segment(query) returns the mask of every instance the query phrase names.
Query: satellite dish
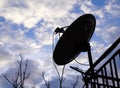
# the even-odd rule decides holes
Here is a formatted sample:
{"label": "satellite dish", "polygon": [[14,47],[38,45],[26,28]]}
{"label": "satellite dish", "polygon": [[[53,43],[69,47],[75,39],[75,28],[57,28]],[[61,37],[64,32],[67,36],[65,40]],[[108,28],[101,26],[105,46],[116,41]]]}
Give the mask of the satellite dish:
{"label": "satellite dish", "polygon": [[53,58],[56,64],[60,65],[64,65],[70,62],[76,58],[80,53],[81,52],[85,51],[84,50],[82,46],[83,45],[86,43],[90,43],[89,42],[93,34],[95,28],[96,22],[95,17],[91,14],[86,14],[81,16],[73,22],[66,30],[61,37],[57,43],[57,44],[54,50],[53,54]]}

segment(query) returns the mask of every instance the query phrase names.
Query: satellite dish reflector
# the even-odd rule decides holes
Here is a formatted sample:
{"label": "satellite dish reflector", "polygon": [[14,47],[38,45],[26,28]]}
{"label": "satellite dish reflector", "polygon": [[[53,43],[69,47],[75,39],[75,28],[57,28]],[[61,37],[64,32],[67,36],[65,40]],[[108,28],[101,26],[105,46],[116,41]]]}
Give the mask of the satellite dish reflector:
{"label": "satellite dish reflector", "polygon": [[60,65],[64,65],[70,62],[76,58],[80,53],[81,51],[82,53],[82,48],[81,44],[83,44],[87,42],[88,44],[93,34],[95,28],[96,22],[95,17],[91,14],[86,14],[81,16],[73,22],[66,30],[61,37],[57,43],[57,44],[54,50],[53,54],[53,58],[56,64]]}

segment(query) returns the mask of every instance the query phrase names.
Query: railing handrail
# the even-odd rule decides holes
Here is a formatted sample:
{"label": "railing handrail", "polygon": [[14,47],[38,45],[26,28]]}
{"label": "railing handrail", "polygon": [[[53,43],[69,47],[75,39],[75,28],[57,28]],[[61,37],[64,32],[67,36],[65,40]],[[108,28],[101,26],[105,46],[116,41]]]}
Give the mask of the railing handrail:
{"label": "railing handrail", "polygon": [[120,49],[118,49],[106,63],[105,61],[105,64],[100,67],[96,72],[97,73],[108,63],[117,55],[120,53]]}
{"label": "railing handrail", "polygon": [[[106,57],[113,51],[120,42],[120,37],[110,46],[100,58],[93,64],[93,68],[95,68],[95,66],[96,66]],[[90,69],[90,67],[86,72],[86,74],[89,73]]]}

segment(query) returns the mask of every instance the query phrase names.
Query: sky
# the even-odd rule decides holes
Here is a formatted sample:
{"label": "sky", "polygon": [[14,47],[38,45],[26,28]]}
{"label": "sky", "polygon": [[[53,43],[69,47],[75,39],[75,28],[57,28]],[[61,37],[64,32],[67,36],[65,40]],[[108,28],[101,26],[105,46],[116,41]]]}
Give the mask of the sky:
{"label": "sky", "polygon": [[[14,68],[16,60],[19,59],[20,52],[23,56],[23,57],[30,60],[30,65],[32,69],[31,70],[32,74],[36,74],[32,79],[31,77],[31,81],[28,81],[28,84],[34,80],[38,80],[36,79],[39,78],[38,73],[42,72],[46,72],[46,78],[52,82],[56,81],[55,80],[56,73],[54,69],[54,67],[52,63],[52,50],[53,52],[52,46],[53,42],[52,41],[52,36],[54,31],[56,27],[61,27],[68,26],[76,19],[80,16],[84,14],[92,14],[95,16],[96,20],[96,26],[95,31],[90,42],[93,59],[94,63],[104,52],[116,39],[120,37],[120,5],[120,0],[0,0],[0,74],[7,73],[5,72],[9,73],[11,68]],[[78,64],[73,61],[67,65],[65,71],[65,76],[69,78],[68,80],[72,81],[71,76],[72,75],[78,75],[78,73],[70,69],[69,66],[72,65],[78,66]],[[81,53],[76,59],[80,62],[86,64],[88,64],[87,54],[83,53]],[[6,84],[5,80],[0,80],[0,88],[9,88],[7,87],[11,85],[6,85]],[[83,66],[80,67],[85,70],[87,69],[87,67]],[[62,68],[58,66],[57,66],[60,70]],[[57,34],[55,37],[57,38]]]}

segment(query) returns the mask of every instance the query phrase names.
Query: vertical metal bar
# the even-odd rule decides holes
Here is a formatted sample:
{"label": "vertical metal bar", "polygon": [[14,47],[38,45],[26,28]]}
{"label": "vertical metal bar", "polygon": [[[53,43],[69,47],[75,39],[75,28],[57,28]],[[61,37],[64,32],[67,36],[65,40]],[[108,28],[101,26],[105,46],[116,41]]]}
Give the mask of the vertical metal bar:
{"label": "vertical metal bar", "polygon": [[[115,74],[116,78],[118,79],[118,74],[116,64],[115,58],[114,57],[113,62],[115,70]],[[117,80],[117,87],[119,88],[120,86],[119,85],[119,81]]]}
{"label": "vertical metal bar", "polygon": [[95,88],[96,88],[96,78],[93,79],[94,83],[95,84],[93,84]]}
{"label": "vertical metal bar", "polygon": [[[111,59],[110,64],[111,75],[114,79],[113,72],[112,65],[112,61]],[[112,81],[113,85],[113,87],[115,87],[115,83],[113,79]]]}
{"label": "vertical metal bar", "polygon": [[84,88],[89,88],[88,85],[89,87],[88,80],[89,82],[88,78],[88,77],[89,76],[85,75],[85,85],[86,87]]}
{"label": "vertical metal bar", "polygon": [[91,85],[91,88],[93,88],[92,77],[90,76],[91,81],[90,79],[91,84],[90,82]]}
{"label": "vertical metal bar", "polygon": [[[104,83],[104,78],[102,78],[102,81],[103,87],[104,85],[105,81]],[[101,71],[101,75],[104,76],[103,69]],[[104,88],[105,88],[106,87],[104,87]]]}
{"label": "vertical metal bar", "polygon": [[100,88],[99,83],[98,77],[97,77],[96,81],[97,85],[96,83],[96,88]]}
{"label": "vertical metal bar", "polygon": [[96,83],[97,87],[95,88],[100,88],[99,79],[97,77],[97,85]]}
{"label": "vertical metal bar", "polygon": [[90,75],[91,73],[90,77],[91,81],[90,79],[91,83],[89,84],[91,84],[91,88],[95,88],[95,84],[94,81],[95,77],[94,79],[94,73],[93,64],[91,51],[89,42],[88,44],[88,48],[89,46],[88,52],[87,50],[89,60],[90,68]]}
{"label": "vertical metal bar", "polygon": [[90,49],[88,51],[88,55],[90,67],[91,71],[90,72],[91,75],[90,76],[91,81],[90,79],[91,83],[89,84],[91,84],[91,88],[95,88],[94,81],[93,83],[94,78],[94,74],[93,65],[92,57]]}
{"label": "vertical metal bar", "polygon": [[[107,71],[105,66],[104,69],[106,78],[107,76]],[[108,88],[108,79],[104,79],[106,80],[106,85]]]}
{"label": "vertical metal bar", "polygon": [[88,55],[90,67],[90,68],[93,72],[93,64],[92,57],[90,49],[88,51]]}

